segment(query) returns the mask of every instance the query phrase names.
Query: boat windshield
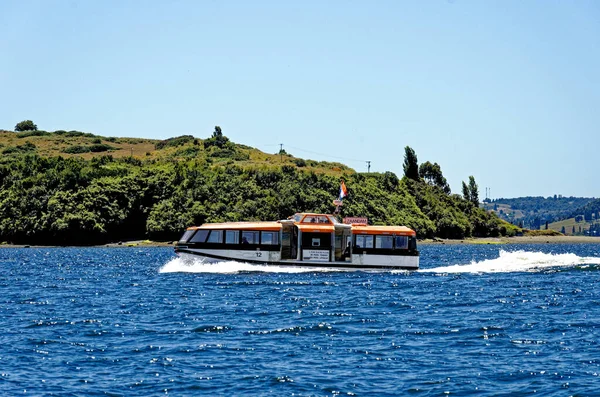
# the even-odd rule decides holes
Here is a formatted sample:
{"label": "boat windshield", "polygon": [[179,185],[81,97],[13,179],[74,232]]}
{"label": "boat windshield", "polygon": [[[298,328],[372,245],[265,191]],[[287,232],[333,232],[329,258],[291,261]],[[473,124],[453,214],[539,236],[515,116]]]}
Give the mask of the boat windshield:
{"label": "boat windshield", "polygon": [[183,243],[187,242],[191,235],[194,234],[195,230],[186,230],[183,235],[178,242]]}
{"label": "boat windshield", "polygon": [[328,216],[328,217],[333,224],[341,224],[338,219],[334,216]]}
{"label": "boat windshield", "polygon": [[296,222],[310,223],[314,223],[329,224],[327,223],[336,224],[340,224],[339,220],[335,216],[329,215],[309,214],[304,218],[305,213],[297,213],[291,218]]}

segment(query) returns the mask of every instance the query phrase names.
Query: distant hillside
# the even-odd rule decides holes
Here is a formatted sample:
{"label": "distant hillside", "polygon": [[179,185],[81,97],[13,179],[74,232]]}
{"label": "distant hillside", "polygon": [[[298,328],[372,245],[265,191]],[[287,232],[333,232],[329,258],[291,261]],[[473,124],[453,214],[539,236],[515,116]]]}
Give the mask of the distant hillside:
{"label": "distant hillside", "polygon": [[544,198],[540,196],[536,197],[501,198],[485,202],[483,207],[487,210],[494,211],[498,216],[507,221],[520,226],[530,229],[539,229],[545,226],[546,222],[551,223],[571,217],[573,212],[594,200],[594,198],[572,197],[556,196]]}
{"label": "distant hillside", "polygon": [[566,235],[600,236],[600,218],[596,218],[594,214],[594,219],[587,221],[582,218],[584,217],[570,218],[549,224],[548,228]]}
{"label": "distant hillside", "polygon": [[395,224],[406,225],[416,230],[419,237],[457,238],[514,235],[521,230],[477,206],[475,202],[449,192],[439,166],[426,161],[419,167],[415,152],[406,146],[405,160],[410,164],[411,175],[400,178],[393,173],[358,173],[343,164],[302,159],[284,152],[269,154],[251,147],[231,142],[217,126],[211,136],[205,139],[184,135],[164,140],[106,137],[75,131],[28,131],[24,132],[0,131],[0,242],[51,245],[79,245],[100,244],[113,241],[146,239],[175,240],[187,226],[209,222],[282,219],[300,211],[333,212],[332,200],[338,196],[340,179],[344,179],[348,190],[341,216],[366,216],[371,224]]}
{"label": "distant hillside", "polygon": [[571,217],[575,218],[579,216],[584,218],[586,221],[595,220],[600,220],[600,199],[596,199],[591,201],[579,208],[578,208],[571,213]]}

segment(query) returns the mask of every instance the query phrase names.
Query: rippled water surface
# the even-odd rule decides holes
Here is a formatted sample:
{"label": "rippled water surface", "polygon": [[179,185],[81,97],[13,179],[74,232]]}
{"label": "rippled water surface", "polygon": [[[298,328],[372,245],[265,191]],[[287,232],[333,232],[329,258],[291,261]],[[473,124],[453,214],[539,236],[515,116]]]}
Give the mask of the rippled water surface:
{"label": "rippled water surface", "polygon": [[0,395],[159,395],[490,395],[600,395],[600,244],[507,246],[480,245],[422,246],[420,272],[360,272],[276,270],[231,262],[216,265],[184,264],[167,248],[0,248],[0,324]]}

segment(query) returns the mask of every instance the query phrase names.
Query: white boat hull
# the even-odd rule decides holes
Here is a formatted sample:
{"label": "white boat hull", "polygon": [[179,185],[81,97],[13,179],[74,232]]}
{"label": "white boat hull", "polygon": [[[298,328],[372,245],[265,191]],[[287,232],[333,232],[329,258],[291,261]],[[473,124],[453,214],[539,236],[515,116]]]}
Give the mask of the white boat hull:
{"label": "white boat hull", "polygon": [[419,267],[419,256],[405,255],[392,255],[355,254],[347,261],[283,260],[281,258],[280,252],[276,251],[251,251],[208,249],[187,248],[181,247],[178,250],[178,254],[183,259],[187,261],[201,261],[205,263],[216,263],[226,261],[234,261],[261,265],[284,266],[296,266],[306,268],[326,268],[356,270],[417,270]]}

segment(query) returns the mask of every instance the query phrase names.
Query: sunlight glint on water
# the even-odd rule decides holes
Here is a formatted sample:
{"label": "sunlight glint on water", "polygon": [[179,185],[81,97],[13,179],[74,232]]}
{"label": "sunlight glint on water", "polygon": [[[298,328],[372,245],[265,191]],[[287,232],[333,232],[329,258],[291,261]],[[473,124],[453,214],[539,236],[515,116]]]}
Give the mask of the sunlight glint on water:
{"label": "sunlight glint on water", "polygon": [[324,271],[320,269],[277,268],[224,261],[213,265],[177,260],[172,248],[0,248],[1,326],[5,330],[0,348],[0,395],[90,395],[146,396],[159,393],[173,395],[409,395],[598,395],[600,367],[600,328],[597,320],[600,315],[600,244],[527,244],[512,252],[485,245],[422,245],[421,249],[421,271],[404,272]]}

